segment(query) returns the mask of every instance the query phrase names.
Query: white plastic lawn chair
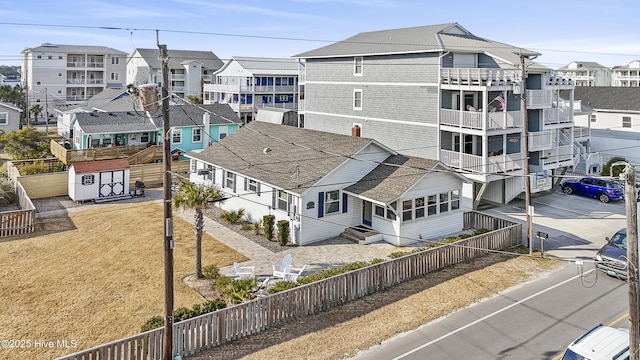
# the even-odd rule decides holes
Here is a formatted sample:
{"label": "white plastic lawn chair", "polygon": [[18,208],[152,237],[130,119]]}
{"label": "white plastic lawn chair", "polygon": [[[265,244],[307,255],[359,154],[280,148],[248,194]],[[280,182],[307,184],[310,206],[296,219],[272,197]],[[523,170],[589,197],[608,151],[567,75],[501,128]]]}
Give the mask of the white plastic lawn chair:
{"label": "white plastic lawn chair", "polygon": [[273,277],[281,278],[284,279],[285,277],[285,273],[286,269],[292,266],[292,256],[289,254],[285,254],[282,260],[273,264],[272,266],[273,270]]}
{"label": "white plastic lawn chair", "polygon": [[285,268],[284,280],[289,281],[295,282],[302,273],[306,267],[306,263],[302,268],[296,268],[291,266],[286,269]]}
{"label": "white plastic lawn chair", "polygon": [[254,277],[255,267],[243,266],[242,266],[236,262],[234,262],[234,267],[236,274],[239,278],[240,279],[249,279]]}

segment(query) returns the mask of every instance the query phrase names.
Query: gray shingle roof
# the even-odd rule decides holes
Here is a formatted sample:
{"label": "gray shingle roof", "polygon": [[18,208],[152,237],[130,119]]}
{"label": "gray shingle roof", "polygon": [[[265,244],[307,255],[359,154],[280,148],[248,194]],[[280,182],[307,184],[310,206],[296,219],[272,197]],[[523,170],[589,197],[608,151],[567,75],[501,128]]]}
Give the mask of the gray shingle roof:
{"label": "gray shingle roof", "polygon": [[149,121],[147,117],[141,112],[116,112],[110,113],[97,111],[89,113],[76,113],[75,115],[78,124],[86,134],[97,134],[112,133],[115,131],[128,133],[141,132],[156,131],[157,129],[155,125]]}
{"label": "gray shingle roof", "polygon": [[346,188],[345,191],[365,197],[372,200],[387,204],[396,200],[424,176],[433,170],[439,163],[437,160],[409,157],[402,155],[392,155],[382,163],[356,183]]}
{"label": "gray shingle roof", "polygon": [[604,69],[608,69],[608,67],[606,67],[596,62],[580,61],[572,61],[572,62],[564,66],[557,69],[558,70],[591,70]]}
{"label": "gray shingle roof", "polygon": [[[210,115],[210,124],[241,124],[242,122],[237,114],[233,110],[229,104],[214,103],[205,105],[172,105],[169,109],[169,119],[170,125],[179,127],[199,125],[203,125],[203,114],[208,111]],[[161,109],[151,114],[159,128],[163,128],[163,119]]]}
{"label": "gray shingle roof", "polygon": [[[226,169],[298,194],[302,193],[368,144],[374,140],[275,124],[253,121],[244,127],[200,152],[190,152],[188,156]],[[265,153],[266,148],[271,150]]]}
{"label": "gray shingle roof", "polygon": [[640,111],[640,88],[636,87],[592,87],[576,86],[574,90],[574,100],[581,100],[582,105],[595,109],[606,110],[621,110]]}
{"label": "gray shingle roof", "polygon": [[[185,61],[198,61],[207,69],[214,71],[218,70],[223,66],[223,62],[211,51],[172,50],[167,50],[167,54],[169,58],[169,68],[171,69],[182,68]],[[134,50],[133,55],[137,51],[139,54],[151,68],[157,69],[161,67],[159,60],[159,49],[143,49],[139,48]]]}
{"label": "gray shingle roof", "polygon": [[224,66],[226,67],[230,62],[235,61],[244,69],[255,75],[281,74],[282,75],[298,75],[298,60],[293,58],[276,58],[254,57],[242,57],[235,56]]}
{"label": "gray shingle roof", "polygon": [[472,52],[485,51],[504,55],[511,54],[537,55],[540,53],[480,38],[472,34],[457,23],[441,24],[361,33],[340,42],[293,56],[297,58],[320,58],[344,56],[353,56],[434,52],[453,50],[465,52]]}
{"label": "gray shingle roof", "polygon": [[55,52],[71,54],[81,54],[104,55],[110,54],[113,55],[121,55],[125,56],[128,55],[126,52],[103,46],[79,45],[70,45],[58,44],[44,43],[39,46],[31,48],[27,48],[22,51],[22,53],[35,52]]}

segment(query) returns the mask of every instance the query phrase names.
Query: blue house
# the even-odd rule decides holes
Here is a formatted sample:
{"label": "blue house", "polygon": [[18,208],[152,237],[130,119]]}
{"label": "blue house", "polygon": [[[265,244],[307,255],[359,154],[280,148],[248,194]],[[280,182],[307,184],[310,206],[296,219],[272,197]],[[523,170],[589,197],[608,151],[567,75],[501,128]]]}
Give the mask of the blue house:
{"label": "blue house", "polygon": [[[162,111],[158,110],[153,112],[129,111],[74,113],[70,124],[73,149],[85,149],[118,146],[141,146],[158,145],[163,142],[162,130],[164,121]],[[240,124],[239,118],[229,105],[223,104],[210,104],[208,105],[175,105],[170,107],[169,114],[169,119],[171,127],[172,154],[180,154],[194,150],[200,150],[236,131]]]}

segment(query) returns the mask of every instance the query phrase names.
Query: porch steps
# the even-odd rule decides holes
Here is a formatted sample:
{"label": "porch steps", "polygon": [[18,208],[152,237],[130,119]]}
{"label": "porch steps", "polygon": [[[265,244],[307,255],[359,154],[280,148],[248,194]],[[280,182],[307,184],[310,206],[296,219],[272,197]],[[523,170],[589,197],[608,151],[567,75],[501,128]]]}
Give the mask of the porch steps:
{"label": "porch steps", "polygon": [[133,196],[126,194],[128,195],[120,195],[104,197],[97,198],[93,200],[95,204],[96,203],[101,203],[113,201],[131,199],[132,197]]}
{"label": "porch steps", "polygon": [[361,225],[347,228],[340,234],[340,238],[341,237],[359,244],[365,244],[383,240],[383,236],[378,232],[374,230]]}

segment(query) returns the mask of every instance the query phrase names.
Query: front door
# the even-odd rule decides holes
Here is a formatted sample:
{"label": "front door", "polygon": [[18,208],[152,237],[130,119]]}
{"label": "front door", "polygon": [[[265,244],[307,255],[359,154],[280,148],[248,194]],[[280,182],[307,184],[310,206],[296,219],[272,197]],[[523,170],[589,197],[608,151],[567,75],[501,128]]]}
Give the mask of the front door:
{"label": "front door", "polygon": [[363,224],[370,227],[372,224],[372,203],[368,201],[363,200]]}

